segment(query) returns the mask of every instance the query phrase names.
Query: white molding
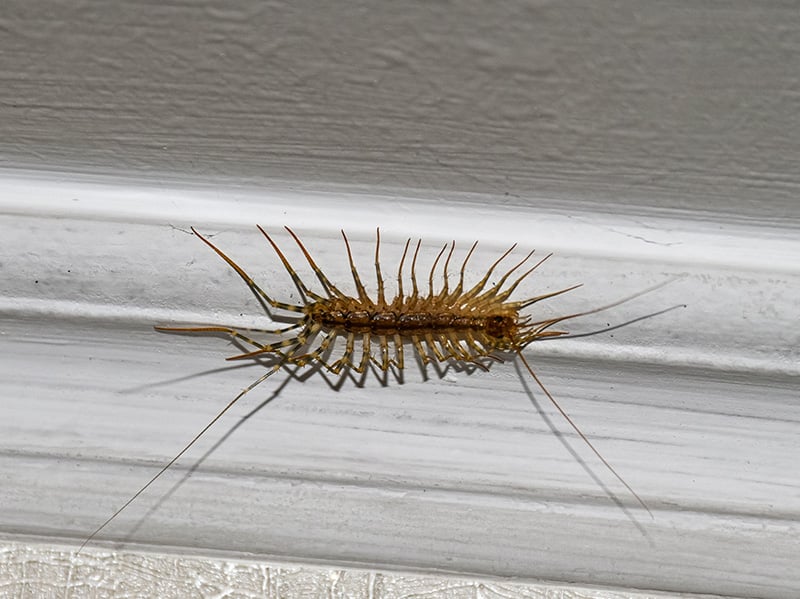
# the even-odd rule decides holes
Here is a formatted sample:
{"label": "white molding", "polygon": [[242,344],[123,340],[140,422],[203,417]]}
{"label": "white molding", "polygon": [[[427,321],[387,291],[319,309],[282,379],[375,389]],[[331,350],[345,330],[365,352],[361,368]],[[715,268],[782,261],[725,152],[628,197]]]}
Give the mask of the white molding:
{"label": "white molding", "polygon": [[[800,586],[795,563],[800,535],[800,481],[796,470],[798,346],[796,322],[800,240],[782,229],[680,220],[646,210],[612,215],[561,211],[556,203],[543,212],[536,197],[505,206],[456,195],[408,198],[389,190],[344,194],[270,188],[232,190],[212,182],[162,186],[121,179],[5,172],[0,199],[3,281],[0,303],[0,390],[4,416],[0,424],[0,479],[4,482],[0,532],[78,542],[142,483],[243,386],[258,375],[258,368],[222,370],[233,348],[221,339],[156,335],[150,325],[164,320],[246,322],[259,312],[246,288],[212,252],[184,230],[194,224],[279,296],[290,297],[291,283],[253,225],[262,222],[297,259],[279,225],[294,226],[332,279],[346,281],[349,276],[337,228],[346,227],[365,278],[370,272],[376,224],[382,225],[386,269],[391,272],[406,236],[423,236],[432,248],[455,237],[462,248],[475,238],[483,243],[472,276],[514,241],[557,253],[529,283],[531,294],[584,281],[585,287],[541,308],[549,313],[587,309],[676,277],[668,286],[606,313],[590,316],[574,326],[588,331],[684,302],[689,306],[606,335],[537,345],[528,352],[549,389],[653,510],[653,520],[640,510],[527,380],[527,393],[513,364],[497,365],[490,373],[430,375],[424,382],[418,368],[408,368],[404,384],[367,377],[362,388],[347,380],[337,393],[317,374],[301,382],[281,374],[254,391],[173,470],[109,527],[98,542],[273,559],[543,580],[558,580],[596,586],[787,598]],[[243,423],[239,419],[277,391],[276,399]],[[627,514],[613,502],[610,491],[630,509]]]}

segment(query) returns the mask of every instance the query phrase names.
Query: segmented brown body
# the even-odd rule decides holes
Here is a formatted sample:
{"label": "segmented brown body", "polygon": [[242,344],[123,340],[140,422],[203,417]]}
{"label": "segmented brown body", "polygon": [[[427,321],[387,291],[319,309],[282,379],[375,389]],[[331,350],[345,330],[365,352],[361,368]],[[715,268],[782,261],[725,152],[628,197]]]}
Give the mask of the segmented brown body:
{"label": "segmented brown body", "polygon": [[[441,248],[428,276],[427,293],[421,293],[416,271],[420,242],[416,244],[410,266],[411,293],[404,293],[404,266],[407,261],[411,242],[407,241],[397,270],[397,293],[393,299],[387,301],[380,263],[380,234],[378,230],[375,252],[377,298],[370,297],[355,266],[348,238],[342,233],[356,291],[355,297],[346,295],[326,277],[295,233],[286,227],[320,282],[324,295],[314,292],[304,283],[270,235],[259,228],[279,257],[305,302],[299,305],[276,301],[255,283],[251,277],[216,246],[193,229],[194,233],[230,265],[268,308],[304,314],[294,324],[279,330],[261,330],[256,332],[281,334],[299,329],[296,335],[271,344],[263,344],[238,330],[227,327],[159,328],[165,330],[227,333],[256,349],[229,359],[253,358],[265,354],[275,354],[282,363],[304,365],[315,362],[336,373],[347,367],[363,373],[371,361],[384,371],[391,367],[404,368],[404,345],[411,344],[423,362],[457,360],[485,367],[485,359],[500,360],[495,352],[517,351],[536,339],[565,334],[548,329],[564,317],[532,322],[529,316],[519,315],[522,309],[538,301],[570,291],[573,287],[519,301],[507,301],[517,286],[549,256],[527,269],[508,285],[509,279],[527,263],[533,252],[506,271],[494,285],[490,285],[490,279],[500,263],[515,249],[514,245],[498,259],[475,285],[466,289],[464,283],[466,267],[477,245],[473,245],[460,267],[458,284],[451,288],[448,282],[450,264],[455,250],[455,242]],[[331,363],[326,358],[338,337],[345,340],[343,354]],[[433,288],[437,266],[444,256],[440,289]],[[320,343],[313,348],[313,341],[318,338]]]}
{"label": "segmented brown body", "polygon": [[[506,271],[494,285],[489,283],[498,266],[517,246],[512,246],[494,262],[480,280],[471,287],[465,287],[465,271],[478,242],[474,243],[460,266],[457,285],[449,287],[449,270],[456,242],[444,246],[436,257],[427,279],[427,292],[421,293],[416,273],[417,259],[421,243],[417,241],[410,264],[410,294],[404,292],[404,268],[412,241],[407,241],[397,271],[397,294],[387,301],[380,263],[380,234],[378,230],[374,259],[378,296],[374,299],[368,295],[354,263],[348,238],[342,233],[356,292],[355,296],[347,296],[327,278],[294,232],[286,227],[318,279],[325,295],[316,293],[304,283],[271,236],[258,226],[280,259],[303,299],[303,304],[290,304],[273,299],[235,262],[192,227],[193,232],[237,272],[268,311],[281,310],[300,315],[291,325],[275,330],[239,329],[223,326],[183,327],[155,327],[160,331],[224,333],[255,349],[227,359],[234,360],[257,358],[268,354],[276,357],[275,364],[234,398],[173,458],[83,542],[81,549],[165,472],[243,396],[287,364],[303,366],[314,362],[336,374],[347,368],[363,373],[372,362],[384,372],[393,367],[403,370],[405,361],[404,346],[410,344],[423,363],[452,360],[487,368],[485,361],[503,361],[498,352],[514,352],[548,398],[590,449],[648,512],[646,504],[604,458],[543,385],[523,355],[522,349],[535,340],[568,334],[551,328],[557,323],[612,307],[631,298],[590,311],[537,321],[519,312],[536,302],[568,292],[579,285],[517,301],[510,301],[510,297],[520,283],[551,255],[546,256],[524,271],[533,251]],[[272,343],[263,343],[250,338],[251,332],[282,335],[294,331],[294,335]],[[329,357],[338,338],[344,338],[344,348],[339,358],[331,362]],[[442,286],[436,291],[434,284],[436,270],[443,257]],[[373,345],[377,346],[377,355],[373,354]]]}

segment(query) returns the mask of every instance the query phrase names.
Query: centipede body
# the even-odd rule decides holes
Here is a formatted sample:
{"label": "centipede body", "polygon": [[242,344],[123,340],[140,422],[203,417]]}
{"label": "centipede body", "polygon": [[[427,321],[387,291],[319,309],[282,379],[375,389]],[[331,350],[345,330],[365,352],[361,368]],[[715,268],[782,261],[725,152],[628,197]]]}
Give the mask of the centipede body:
{"label": "centipede body", "polygon": [[[363,373],[371,362],[382,370],[405,367],[405,345],[409,344],[422,362],[455,360],[484,368],[486,360],[502,360],[498,352],[515,352],[538,339],[566,334],[550,328],[565,317],[535,321],[528,315],[521,315],[521,310],[539,301],[570,291],[577,286],[517,301],[508,301],[511,295],[523,280],[547,259],[549,255],[523,271],[534,252],[529,253],[505,272],[494,285],[490,284],[492,275],[517,246],[512,246],[493,263],[479,281],[470,287],[465,287],[465,272],[478,243],[471,247],[458,270],[458,284],[450,288],[449,277],[456,242],[442,247],[427,276],[427,291],[422,291],[417,276],[417,261],[421,243],[417,242],[410,260],[410,293],[404,293],[404,266],[408,261],[411,239],[406,242],[397,271],[397,292],[391,300],[387,299],[380,258],[380,234],[378,230],[375,249],[376,298],[370,297],[356,268],[348,238],[342,234],[356,292],[354,296],[346,295],[324,274],[296,234],[287,227],[287,231],[295,241],[320,283],[323,293],[315,292],[302,280],[272,237],[259,225],[261,232],[275,251],[306,303],[290,304],[272,299],[243,269],[212,243],[193,229],[194,233],[234,269],[256,295],[272,309],[302,314],[290,326],[277,330],[262,330],[258,333],[279,334],[296,331],[295,335],[270,344],[262,343],[236,329],[227,327],[158,328],[162,330],[226,333],[255,349],[230,358],[236,360],[273,354],[283,363],[303,366],[313,362],[336,374],[347,368]],[[338,337],[345,340],[344,352],[336,361],[328,362],[325,357]],[[442,286],[435,288],[436,268],[441,263]],[[373,344],[379,349],[379,356],[372,355]],[[309,346],[318,337],[318,346]]]}
{"label": "centipede body", "polygon": [[[288,364],[302,367],[311,364],[337,374],[347,369],[363,374],[371,364],[383,372],[393,368],[403,371],[406,363],[406,346],[410,347],[422,364],[452,361],[485,369],[493,361],[503,361],[505,356],[514,354],[562,416],[597,457],[649,514],[648,506],[601,454],[545,387],[521,351],[533,341],[567,335],[566,331],[552,329],[558,323],[615,306],[631,298],[588,311],[539,320],[521,311],[540,301],[569,292],[580,285],[518,300],[510,299],[519,285],[549,258],[550,253],[531,265],[532,251],[506,269],[496,282],[491,281],[500,266],[516,249],[514,244],[492,263],[480,279],[470,287],[466,282],[467,266],[477,247],[477,241],[471,246],[457,271],[457,284],[450,286],[451,265],[455,251],[455,241],[443,246],[435,258],[425,281],[417,278],[417,263],[422,241],[406,241],[396,272],[397,289],[393,298],[388,299],[381,264],[381,238],[377,229],[374,257],[377,292],[374,298],[369,295],[354,262],[352,249],[344,230],[342,236],[356,293],[348,296],[328,278],[292,229],[285,227],[317,279],[322,292],[315,291],[304,282],[276,242],[262,227],[258,226],[299,292],[301,303],[289,303],[276,300],[260,286],[235,261],[192,227],[192,232],[226,262],[243,280],[268,312],[288,313],[290,324],[278,329],[241,329],[220,325],[193,327],[155,326],[158,331],[193,333],[223,333],[251,349],[227,359],[232,360],[257,359],[270,356],[276,359],[265,372],[237,395],[165,465],[82,543],[81,549],[161,476],[243,396]],[[253,333],[281,336],[280,340],[266,343],[252,339]],[[330,358],[337,339],[344,339],[344,349],[337,359]]]}

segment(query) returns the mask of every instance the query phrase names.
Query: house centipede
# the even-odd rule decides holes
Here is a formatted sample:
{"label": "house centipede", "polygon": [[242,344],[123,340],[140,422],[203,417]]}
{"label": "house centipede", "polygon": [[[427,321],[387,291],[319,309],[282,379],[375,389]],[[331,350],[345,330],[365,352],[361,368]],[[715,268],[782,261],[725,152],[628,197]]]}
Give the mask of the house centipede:
{"label": "house centipede", "polygon": [[[343,230],[342,235],[356,292],[355,296],[347,295],[328,279],[294,231],[285,226],[322,287],[324,295],[315,292],[306,285],[274,240],[261,226],[257,225],[288,273],[303,300],[302,305],[278,301],[268,294],[235,262],[192,226],[191,231],[226,262],[244,281],[267,311],[276,310],[298,315],[295,321],[285,327],[271,330],[247,330],[270,335],[295,334],[270,344],[260,343],[236,328],[223,326],[179,327],[155,326],[156,330],[165,332],[222,333],[253,349],[226,359],[231,360],[255,359],[268,355],[276,358],[275,364],[238,394],[166,464],[144,485],[82,542],[79,552],[176,462],[241,398],[283,367],[315,364],[337,375],[348,368],[363,374],[371,364],[385,372],[392,368],[403,370],[405,366],[405,346],[410,345],[422,364],[453,361],[488,370],[487,363],[505,361],[496,353],[514,354],[559,413],[602,463],[648,513],[652,514],[644,501],[602,455],[547,389],[527,361],[522,350],[533,341],[569,335],[567,331],[552,329],[559,323],[614,307],[650,290],[592,310],[541,320],[519,313],[527,307],[579,288],[580,284],[521,300],[509,301],[512,294],[523,281],[553,255],[548,254],[527,268],[534,250],[513,265],[492,285],[490,279],[500,265],[518,246],[513,245],[491,264],[483,276],[471,287],[465,286],[465,276],[468,264],[478,245],[477,241],[471,246],[458,271],[458,282],[451,290],[448,278],[456,241],[444,245],[434,260],[428,276],[427,293],[421,290],[416,271],[421,240],[412,248],[410,269],[411,292],[405,294],[403,276],[412,243],[407,239],[397,271],[397,292],[393,299],[387,300],[380,258],[380,229],[377,230],[374,262],[377,285],[377,299],[370,298],[357,270],[349,241]],[[335,341],[342,336],[345,341],[344,351],[338,359],[330,363],[326,359]],[[442,287],[436,292],[434,282],[436,270],[443,258]],[[377,345],[379,356],[373,354],[372,345]]]}

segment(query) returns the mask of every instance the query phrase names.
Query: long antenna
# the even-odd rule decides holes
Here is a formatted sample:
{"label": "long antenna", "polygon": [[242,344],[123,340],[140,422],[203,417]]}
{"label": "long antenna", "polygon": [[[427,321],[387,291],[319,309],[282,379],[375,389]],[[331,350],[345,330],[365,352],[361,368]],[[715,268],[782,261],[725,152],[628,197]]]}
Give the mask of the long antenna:
{"label": "long antenna", "polygon": [[638,502],[648,513],[653,519],[653,514],[647,505],[642,499],[624,479],[610,464],[595,447],[567,413],[559,404],[543,384],[531,367],[520,349],[517,353],[525,367],[538,385],[563,417],[577,433],[580,437],[612,474],[619,480]]}

